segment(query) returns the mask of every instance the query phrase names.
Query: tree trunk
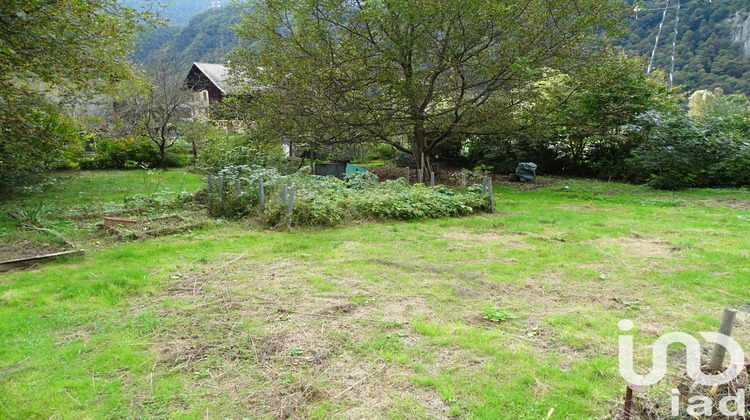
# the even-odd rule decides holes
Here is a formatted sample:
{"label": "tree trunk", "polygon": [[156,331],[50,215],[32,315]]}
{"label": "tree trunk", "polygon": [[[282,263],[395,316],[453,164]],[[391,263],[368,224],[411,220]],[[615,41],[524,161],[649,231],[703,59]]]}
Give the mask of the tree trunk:
{"label": "tree trunk", "polygon": [[164,143],[161,143],[159,147],[160,151],[160,157],[161,163],[160,165],[162,169],[166,171],[167,169],[166,149]]}
{"label": "tree trunk", "polygon": [[429,154],[426,147],[426,142],[423,136],[415,135],[412,144],[412,154],[415,160],[417,171],[422,171],[422,179],[424,180],[429,179],[430,172],[432,172],[432,167],[429,158]]}

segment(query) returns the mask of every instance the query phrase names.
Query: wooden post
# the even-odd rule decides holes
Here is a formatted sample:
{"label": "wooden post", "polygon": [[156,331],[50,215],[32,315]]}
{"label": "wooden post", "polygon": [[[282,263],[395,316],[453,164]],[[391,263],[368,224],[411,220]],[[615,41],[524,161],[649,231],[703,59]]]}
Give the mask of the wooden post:
{"label": "wooden post", "polygon": [[431,187],[434,187],[435,185],[435,174],[434,172],[430,172],[430,183]]}
{"label": "wooden post", "polygon": [[310,173],[311,175],[315,175],[314,160],[314,150],[312,145],[310,145],[310,165],[311,169]]}
{"label": "wooden post", "polygon": [[490,212],[494,214],[494,202],[493,183],[493,179],[490,177],[488,177],[488,184],[490,203]]}
{"label": "wooden post", "polygon": [[264,213],[265,202],[264,187],[263,180],[259,178],[259,211],[262,216]]}
{"label": "wooden post", "polygon": [[[717,371],[721,370],[726,350],[725,345],[727,344],[726,340],[719,338],[719,342],[715,343],[711,355],[710,361],[708,365],[709,369],[713,371]],[[723,317],[719,329],[719,333],[727,336],[731,336],[731,334],[737,310],[729,308],[725,308],[723,313]]]}
{"label": "wooden post", "polygon": [[219,188],[218,192],[219,198],[219,211],[221,212],[223,209],[223,203],[224,183],[224,178],[225,180],[224,174],[221,174],[219,178]]}
{"label": "wooden post", "polygon": [[238,198],[241,194],[241,183],[240,179],[235,179],[235,193]]}
{"label": "wooden post", "polygon": [[423,168],[418,168],[417,173],[417,182],[420,184],[424,183],[423,182]]}
{"label": "wooden post", "polygon": [[285,206],[287,203],[287,188],[288,188],[287,184],[282,184],[281,196],[282,202],[282,206]]}
{"label": "wooden post", "polygon": [[410,182],[410,168],[407,166],[405,169],[405,179],[407,184],[411,183]]}
{"label": "wooden post", "polygon": [[467,173],[463,172],[461,174],[461,182],[462,188],[466,189],[466,174]]}
{"label": "wooden post", "polygon": [[213,174],[209,174],[208,177],[208,186],[209,206],[209,213],[210,213],[213,206],[213,187],[214,179]]}
{"label": "wooden post", "polygon": [[482,193],[484,196],[487,192],[486,191],[487,181],[487,177],[485,176],[483,176],[482,181]]}
{"label": "wooden post", "polygon": [[295,189],[293,186],[289,191],[287,217],[287,224],[290,229],[292,224],[293,205],[294,201]]}

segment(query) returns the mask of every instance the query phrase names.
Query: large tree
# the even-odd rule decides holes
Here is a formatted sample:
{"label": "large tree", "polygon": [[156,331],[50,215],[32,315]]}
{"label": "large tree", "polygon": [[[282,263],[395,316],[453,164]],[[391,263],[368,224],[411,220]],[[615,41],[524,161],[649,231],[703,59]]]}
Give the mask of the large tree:
{"label": "large tree", "polygon": [[494,123],[511,117],[516,107],[524,102],[523,87],[545,76],[543,69],[557,69],[573,75],[585,68],[587,61],[606,41],[604,34],[618,26],[622,2],[606,0],[441,0],[423,1],[401,0],[256,0],[250,7],[238,29],[239,38],[254,41],[252,47],[237,51],[231,63],[240,76],[264,87],[257,94],[258,128],[286,137],[304,136],[312,142],[374,140],[390,144],[404,152],[412,154],[419,168],[428,169],[430,152],[453,137],[492,133]]}
{"label": "large tree", "polygon": [[119,96],[119,102],[117,107],[122,129],[120,134],[132,134],[145,137],[151,140],[159,151],[161,168],[166,170],[168,166],[167,157],[167,150],[174,146],[179,138],[179,128],[188,129],[187,121],[192,118],[191,105],[195,100],[194,92],[186,88],[184,75],[174,56],[164,55],[156,57],[145,66],[143,78],[146,84],[135,89],[130,90]]}
{"label": "large tree", "polygon": [[124,7],[116,0],[4,0],[0,5],[0,188],[15,180],[10,179],[12,174],[22,174],[28,170],[44,168],[46,159],[54,155],[55,145],[50,143],[54,128],[59,127],[64,117],[55,103],[70,95],[100,90],[131,76],[127,55],[137,30],[142,24],[155,22],[153,14]]}

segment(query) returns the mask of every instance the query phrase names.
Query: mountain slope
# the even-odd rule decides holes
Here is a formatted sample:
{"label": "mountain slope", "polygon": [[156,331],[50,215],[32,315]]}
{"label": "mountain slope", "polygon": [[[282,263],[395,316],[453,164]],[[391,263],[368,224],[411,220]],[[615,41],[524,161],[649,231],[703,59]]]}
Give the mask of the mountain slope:
{"label": "mountain slope", "polygon": [[196,61],[226,63],[225,55],[237,48],[237,41],[230,27],[240,22],[240,15],[230,7],[208,9],[195,15],[186,26],[170,26],[153,28],[150,33],[143,33],[133,54],[133,61],[140,63],[146,63],[150,57],[165,56],[174,56],[182,68]]}
{"label": "mountain slope", "polygon": [[668,78],[670,72],[676,21],[679,16],[674,59],[674,85],[685,85],[687,90],[722,88],[725,93],[744,93],[750,96],[750,13],[750,9],[745,0],[716,0],[712,2],[705,0],[647,0],[633,4],[633,13],[628,25],[627,34],[621,45],[631,55],[641,55],[650,60],[659,30],[659,25],[663,22],[662,28],[653,58],[653,67],[663,71]]}

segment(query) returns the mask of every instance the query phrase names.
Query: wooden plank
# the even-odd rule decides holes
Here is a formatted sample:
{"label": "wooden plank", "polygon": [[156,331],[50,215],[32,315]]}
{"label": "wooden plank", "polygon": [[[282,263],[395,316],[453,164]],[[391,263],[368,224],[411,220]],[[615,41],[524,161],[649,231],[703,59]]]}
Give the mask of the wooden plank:
{"label": "wooden plank", "polygon": [[84,250],[80,250],[66,251],[44,255],[0,262],[0,272],[4,272],[16,269],[29,267],[35,264],[55,259],[62,256],[71,255],[83,254]]}

